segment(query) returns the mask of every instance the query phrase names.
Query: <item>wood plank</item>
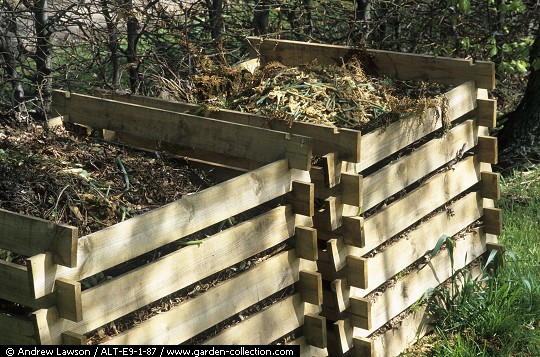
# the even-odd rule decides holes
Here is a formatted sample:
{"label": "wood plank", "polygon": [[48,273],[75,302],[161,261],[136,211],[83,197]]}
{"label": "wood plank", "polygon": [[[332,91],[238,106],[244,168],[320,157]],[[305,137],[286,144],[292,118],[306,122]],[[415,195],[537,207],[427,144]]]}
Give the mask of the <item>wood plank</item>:
{"label": "wood plank", "polygon": [[[457,152],[463,148],[466,151],[474,147],[476,143],[475,126],[473,120],[467,120],[447,133],[444,137],[432,140],[422,146],[409,155],[405,156],[390,164],[373,174],[364,177],[363,184],[363,205],[362,210],[365,211],[371,208],[400,191],[407,186],[447,163],[455,157]],[[343,208],[343,216],[356,216],[358,212],[358,208],[351,206],[347,206]]]}
{"label": "wood plank", "polygon": [[375,331],[418,300],[428,288],[437,286],[450,277],[455,271],[464,267],[486,251],[486,236],[482,229],[475,229],[474,231],[455,241],[454,254],[454,267],[451,266],[448,250],[442,251],[419,270],[415,270],[400,279],[392,286],[386,290],[374,301],[369,301],[371,314],[365,317],[362,310],[350,310],[352,325],[359,328],[359,337],[367,337]]}
{"label": "wood plank", "polygon": [[[432,316],[425,313],[426,305],[421,305],[414,309],[409,309],[409,314],[399,321],[392,323],[392,328],[388,329],[384,332],[378,331],[367,337],[364,330],[354,329],[354,349],[353,356],[367,356],[376,357],[397,356],[433,329],[432,322]],[[467,268],[474,278],[481,274],[481,269],[473,263],[473,266],[469,265]],[[458,278],[457,285],[458,287],[462,286],[463,280]]]}
{"label": "wood plank", "polygon": [[276,303],[236,325],[228,328],[216,336],[204,342],[205,345],[264,345],[270,343],[300,327],[304,324],[304,315],[309,314],[316,314],[321,308],[317,306],[303,303],[299,294],[295,294]]}
{"label": "wood plank", "polygon": [[72,93],[66,98],[66,92],[54,91],[53,96],[53,105],[56,111],[69,115],[70,121],[99,128],[116,131],[147,138],[215,152],[232,156],[268,163],[288,157],[291,167],[305,170],[309,170],[311,163],[312,138],[266,129],[187,114],[179,113]]}
{"label": "wood plank", "polygon": [[353,162],[360,162],[360,141],[361,135],[359,131],[349,129],[337,128],[308,123],[298,122],[294,122],[291,127],[288,122],[278,120],[270,121],[267,117],[225,109],[204,112],[203,108],[199,105],[172,101],[135,95],[121,95],[114,93],[99,93],[98,96],[128,103],[176,112],[196,114],[228,122],[281,131],[313,138],[313,155],[322,156],[332,152],[338,152],[342,159]]}
{"label": "wood plank", "polygon": [[487,171],[481,172],[480,191],[483,197],[488,198],[494,200],[499,200],[501,195],[500,186],[500,174]]}
{"label": "wood plank", "polygon": [[355,336],[353,340],[354,346],[353,356],[364,357],[384,357],[397,356],[432,329],[429,326],[430,320],[425,311],[425,307],[421,306],[419,309],[413,312],[400,322],[398,326],[389,330],[378,336],[370,338],[359,337]]}
{"label": "wood plank", "polygon": [[261,161],[242,158],[220,153],[213,152],[213,151],[179,145],[120,132],[115,132],[115,136],[113,140],[142,150],[166,152],[173,155],[183,157],[190,162],[197,161],[203,161],[211,164],[215,166],[224,166],[239,171],[250,171],[265,165],[266,163]]}
{"label": "wood plank", "polygon": [[478,161],[473,157],[468,157],[452,167],[455,170],[449,170],[436,175],[405,196],[387,206],[379,212],[365,219],[363,229],[365,244],[361,249],[354,249],[357,255],[362,251],[362,255],[375,248],[430,213],[435,209],[443,205],[461,193],[479,182],[480,176]]}
{"label": "wood plank", "polygon": [[103,343],[116,345],[137,344],[177,344],[185,341],[203,331],[253,305],[276,292],[299,280],[299,272],[302,267],[301,261],[297,259],[293,251],[281,253],[259,264],[252,269],[211,289],[195,298],[188,300],[173,308],[166,313],[155,316],[143,322],[135,328],[126,331]]}
{"label": "wood plank", "polygon": [[350,255],[346,257],[347,269],[347,280],[351,286],[356,286],[363,289],[367,289],[367,283],[370,272],[367,259],[359,256]]}
{"label": "wood plank", "polygon": [[34,336],[35,332],[33,323],[30,319],[20,316],[14,316],[0,310],[0,331],[3,331],[0,335],[0,344],[11,345],[35,345],[36,341]]}
{"label": "wood plank", "polygon": [[76,281],[61,278],[56,281],[55,286],[56,304],[58,311],[60,317],[66,319],[76,322],[80,322],[83,318],[81,292],[81,283]]}
{"label": "wood plank", "polygon": [[349,318],[345,318],[337,321],[331,326],[331,331],[328,332],[328,348],[329,356],[343,356],[352,348],[353,344],[353,330]]}
{"label": "wood plank", "polygon": [[322,289],[322,279],[321,274],[313,271],[301,271],[299,280],[296,284],[296,288],[298,292],[300,292],[302,299],[304,302],[316,305],[321,305],[323,300]]}
{"label": "wood plank", "polygon": [[484,136],[478,136],[478,155],[481,161],[487,163],[494,164],[498,164],[498,142],[496,137]]}
{"label": "wood plank", "polygon": [[303,330],[305,338],[307,344],[321,349],[325,349],[327,344],[327,337],[326,318],[315,314],[306,314],[304,318],[304,325]]}
{"label": "wood plank", "polygon": [[[425,136],[442,127],[442,120],[438,111],[434,109],[430,109],[422,119],[415,117],[407,118],[391,124],[387,127],[383,128],[367,133],[362,136],[362,150],[361,154],[362,158],[361,162],[356,165],[356,172],[360,172],[418,140]],[[476,105],[476,87],[474,81],[469,81],[451,90],[444,95],[448,101],[449,110],[447,114],[448,119],[452,121],[475,109]]]}
{"label": "wood plank", "polygon": [[314,198],[315,200],[314,191],[314,184],[312,183],[296,181],[292,181],[292,190],[289,196],[289,202],[292,204],[293,210],[296,214],[298,214],[310,217],[314,215]]}
{"label": "wood plank", "polygon": [[[441,206],[465,190],[473,186],[478,180],[478,163],[474,157],[468,157],[454,166],[454,170],[443,172],[433,177],[401,199],[392,203],[382,210],[366,219],[355,217],[343,217],[343,226],[337,231],[343,234],[343,239],[339,240],[348,244],[350,246],[338,245],[342,249],[332,252],[331,256],[335,258],[329,268],[336,272],[346,267],[345,257],[350,254],[356,256],[361,256],[376,248],[426,215],[430,213],[433,209]],[[467,214],[476,219],[481,218],[472,209],[478,206],[470,198],[469,204],[473,206],[463,208],[463,205],[448,208],[455,212],[459,212],[457,216],[447,219],[445,214],[440,214],[440,218],[433,225],[450,229],[449,224],[460,219],[468,219]],[[364,222],[358,226],[360,230],[344,229],[349,226],[355,227],[354,222]],[[422,227],[422,232],[429,235],[430,230]],[[331,252],[334,248],[330,246],[327,251]],[[379,267],[374,270],[379,272]]]}
{"label": "wood plank", "polygon": [[342,187],[341,197],[341,201],[346,204],[358,207],[362,205],[363,199],[363,176],[358,174],[350,173],[342,173],[340,186]]}
{"label": "wood plank", "polygon": [[85,345],[87,344],[86,340],[86,336],[69,331],[62,333],[62,344],[65,345]]}
{"label": "wood plank", "polygon": [[497,99],[483,99],[479,98],[477,101],[477,107],[475,115],[478,121],[478,125],[487,127],[491,128],[495,128],[497,123],[496,117]]}
{"label": "wood plank", "polygon": [[230,317],[291,284],[299,280],[299,270],[303,268],[301,261],[296,258],[293,251],[281,253],[259,264],[252,269],[209,290],[193,299],[188,300],[167,312],[153,317],[134,328],[118,335],[103,344],[117,345],[134,344],[178,344]]}
{"label": "wood plank", "polygon": [[483,211],[484,211],[484,229],[486,233],[497,235],[502,235],[502,210],[497,208],[489,208],[485,207]]}
{"label": "wood plank", "polygon": [[351,266],[346,267],[349,271],[348,276],[355,276],[356,280],[348,279],[348,283],[360,289],[352,289],[355,296],[364,297],[379,286],[414,262],[423,257],[426,253],[434,248],[440,236],[444,234],[453,236],[474,222],[482,217],[482,199],[478,193],[473,192],[450,206],[448,212],[442,212],[434,216],[414,230],[408,233],[406,237],[389,246],[372,257],[366,259],[366,265],[369,272],[364,282],[357,282],[362,275]]}
{"label": "wood plank", "polygon": [[[60,277],[78,281],[188,235],[287,193],[291,190],[291,174],[286,160],[281,160],[186,197],[182,199],[86,236],[78,240],[78,250],[79,264],[76,268],[70,269],[55,266],[47,253],[30,257],[28,264],[37,298],[52,293],[55,280]],[[149,241],[148,236],[154,237]]]}
{"label": "wood plank", "polygon": [[28,276],[27,267],[2,260],[0,260],[0,285],[3,289],[0,289],[0,298],[13,302],[25,305],[33,301]]}
{"label": "wood plank", "polygon": [[360,206],[362,202],[362,190],[363,176],[358,174],[342,171],[341,175],[341,182],[337,185],[331,188],[326,187],[323,181],[317,179],[312,177],[312,181],[314,181],[315,187],[315,198],[321,199],[325,199],[331,196],[342,196],[342,201],[346,204]]}
{"label": "wood plank", "polygon": [[83,292],[82,297],[82,308],[84,312],[84,320],[77,324],[67,324],[66,320],[58,321],[41,331],[41,336],[50,336],[48,342],[56,343],[61,333],[68,330],[83,334],[189,285],[284,241],[294,235],[294,215],[290,206],[280,206],[264,214],[205,239],[200,246],[187,246],[177,251]]}
{"label": "wood plank", "polygon": [[[479,88],[494,89],[495,85],[495,68],[492,62],[477,61],[413,54],[367,49],[367,56],[370,63],[367,63],[368,71],[375,75],[386,76],[401,80],[420,80],[445,84],[459,85],[466,81],[474,80]],[[322,64],[335,64],[340,65],[354,54],[355,50],[351,47],[271,39],[252,37],[247,37],[251,58],[260,58],[262,65],[271,61],[278,61],[286,65],[297,65],[309,63],[315,60]]]}
{"label": "wood plank", "polygon": [[78,235],[77,228],[70,226],[56,223],[42,219],[0,209],[0,247],[22,255],[29,256],[52,251],[55,261],[59,264],[69,267],[77,266],[76,245]]}
{"label": "wood plank", "polygon": [[315,261],[318,259],[317,236],[317,230],[313,228],[309,227],[297,226],[295,229],[295,249],[297,254],[299,258],[306,259],[311,261]]}
{"label": "wood plank", "polygon": [[323,170],[325,187],[332,188],[340,183],[341,175],[341,162],[337,153],[328,153],[321,158],[322,163],[321,164]]}
{"label": "wood plank", "polygon": [[332,196],[324,200],[324,208],[316,212],[313,218],[315,228],[327,231],[333,231],[341,226],[341,221],[343,205],[341,201],[341,196],[340,195],[336,196]]}
{"label": "wood plank", "polygon": [[365,221],[363,217],[353,216],[348,217],[342,217],[342,228],[341,232],[343,235],[343,239],[345,243],[352,246],[360,247],[364,247],[366,246],[364,229]]}

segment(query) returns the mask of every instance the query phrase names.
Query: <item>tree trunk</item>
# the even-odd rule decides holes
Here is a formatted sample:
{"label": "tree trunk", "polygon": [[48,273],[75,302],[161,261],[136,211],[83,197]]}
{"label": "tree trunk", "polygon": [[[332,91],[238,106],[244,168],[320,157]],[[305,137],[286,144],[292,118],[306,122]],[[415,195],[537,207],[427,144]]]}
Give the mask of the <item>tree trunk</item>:
{"label": "tree trunk", "polygon": [[536,154],[540,154],[540,60],[540,27],[530,51],[530,55],[531,71],[523,98],[517,108],[512,112],[508,114],[508,118],[498,135],[502,156],[510,157],[517,153],[521,156],[527,156],[536,150]]}
{"label": "tree trunk", "polygon": [[225,62],[225,59],[223,51],[223,39],[222,37],[224,24],[223,19],[223,0],[206,0],[207,7],[209,14],[209,20],[213,45],[217,53],[218,58],[221,62]]}
{"label": "tree trunk", "polygon": [[[119,49],[118,32],[115,24],[111,15],[110,9],[110,5],[108,0],[101,0],[101,6],[103,15],[105,19],[108,35],[109,36],[108,43],[111,59],[110,61],[112,66],[112,82],[111,87],[115,90],[120,87],[120,62]],[[104,74],[104,78],[106,81],[106,71]]]}
{"label": "tree trunk", "polygon": [[140,82],[139,73],[138,51],[137,49],[139,37],[139,22],[134,12],[133,2],[129,0],[125,2],[127,14],[127,50],[126,48],[129,70],[130,86],[132,93],[136,93],[138,91]]}
{"label": "tree trunk", "polygon": [[269,20],[269,0],[261,0],[255,5],[253,22],[252,24],[254,31],[254,35],[259,36],[267,34],[268,30]]}
{"label": "tree trunk", "polygon": [[0,29],[3,31],[0,34],[0,53],[5,65],[7,75],[9,76],[12,89],[12,94],[11,96],[13,101],[12,105],[16,106],[22,102],[24,98],[24,90],[17,68],[17,43],[18,31],[12,8],[7,3],[3,5],[5,11],[4,14],[0,14]]}
{"label": "tree trunk", "polygon": [[51,34],[48,13],[48,4],[47,0],[38,0],[33,3],[32,10],[34,18],[34,23],[36,34],[36,51],[34,56],[34,60],[36,64],[36,82],[37,90],[40,95],[42,104],[42,114],[44,117],[51,111],[52,99],[52,74],[51,41],[50,42]]}

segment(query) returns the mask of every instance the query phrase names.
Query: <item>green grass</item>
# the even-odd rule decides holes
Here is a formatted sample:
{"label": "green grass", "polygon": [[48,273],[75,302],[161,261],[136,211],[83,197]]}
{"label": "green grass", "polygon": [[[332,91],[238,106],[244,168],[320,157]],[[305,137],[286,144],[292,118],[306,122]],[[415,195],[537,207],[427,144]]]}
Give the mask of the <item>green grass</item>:
{"label": "green grass", "polygon": [[459,293],[453,293],[451,289],[436,289],[429,304],[430,310],[437,316],[438,322],[436,329],[437,338],[431,340],[429,348],[422,349],[422,355],[429,356],[540,356],[540,165],[532,165],[526,168],[502,176],[502,197],[497,206],[503,209],[504,225],[503,233],[499,240],[505,246],[504,263],[495,274],[488,274],[480,278],[474,278],[469,272],[461,272],[457,275],[465,281]]}

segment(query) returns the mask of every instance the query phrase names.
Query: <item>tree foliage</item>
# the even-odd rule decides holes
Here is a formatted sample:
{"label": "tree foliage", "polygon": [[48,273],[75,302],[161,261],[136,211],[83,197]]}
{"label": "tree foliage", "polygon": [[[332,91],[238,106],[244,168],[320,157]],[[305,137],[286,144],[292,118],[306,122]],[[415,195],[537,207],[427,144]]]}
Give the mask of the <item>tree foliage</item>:
{"label": "tree foliage", "polygon": [[190,92],[190,76],[203,70],[207,59],[234,64],[244,60],[248,51],[245,36],[256,35],[276,38],[357,46],[365,44],[370,47],[398,51],[491,60],[496,63],[502,78],[529,71],[531,67],[539,67],[539,63],[529,63],[529,49],[535,39],[531,36],[539,26],[540,6],[536,0],[449,0],[443,1],[415,0],[348,0],[342,1],[314,0],[83,0],[76,2],[64,0],[1,0],[0,8],[0,106],[5,110],[32,110],[43,113],[49,110],[49,95],[52,87],[91,92],[97,89],[123,90],[152,96],[167,95],[165,88],[181,92]]}

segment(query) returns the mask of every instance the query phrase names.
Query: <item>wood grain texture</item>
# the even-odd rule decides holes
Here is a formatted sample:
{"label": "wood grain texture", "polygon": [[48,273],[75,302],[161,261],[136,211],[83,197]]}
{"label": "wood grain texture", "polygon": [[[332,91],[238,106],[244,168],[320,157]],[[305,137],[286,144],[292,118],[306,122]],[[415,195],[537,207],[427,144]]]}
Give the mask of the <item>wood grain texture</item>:
{"label": "wood grain texture", "polygon": [[[366,49],[369,61],[366,65],[370,73],[381,76],[387,76],[401,80],[420,80],[445,84],[459,85],[466,81],[474,80],[479,88],[494,89],[495,85],[495,67],[493,63],[487,62],[422,55]],[[278,61],[286,65],[297,65],[309,63],[315,60],[323,64],[336,64],[340,65],[354,54],[354,49],[350,47],[282,40],[264,39],[253,37],[247,37],[251,59],[260,57],[262,65],[270,61]]]}
{"label": "wood grain texture", "polygon": [[0,247],[22,255],[29,256],[47,252],[52,252],[57,263],[69,267],[73,267],[77,265],[76,246],[78,235],[77,228],[70,226],[56,223],[42,219],[19,214],[2,209],[0,209]]}
{"label": "wood grain texture", "polygon": [[182,342],[226,319],[293,283],[299,280],[299,272],[302,266],[300,261],[292,251],[282,253],[263,262],[252,269],[207,291],[193,299],[188,300],[166,312],[143,322],[137,327],[119,335],[108,341],[104,344],[177,344]]}
{"label": "wood grain texture", "polygon": [[32,320],[28,318],[20,316],[13,316],[4,312],[0,312],[0,332],[0,344],[5,345],[35,345],[36,343],[34,326]]}
{"label": "wood grain texture", "polygon": [[290,238],[294,235],[294,215],[290,206],[282,206],[262,215],[233,227],[204,240],[200,246],[187,246],[177,251],[83,292],[82,297],[82,308],[84,319],[80,323],[70,324],[65,320],[54,321],[58,311],[48,311],[42,321],[48,321],[48,325],[41,324],[41,340],[56,344],[62,333],[68,330],[83,334],[124,315],[241,261]]}
{"label": "wood grain texture", "polygon": [[266,117],[248,113],[224,109],[213,111],[204,112],[203,108],[199,105],[166,100],[135,95],[120,95],[115,93],[105,92],[96,93],[97,96],[123,102],[175,112],[196,114],[228,122],[281,131],[313,138],[313,155],[322,156],[332,152],[338,152],[342,159],[353,162],[360,162],[360,148],[361,134],[359,131],[341,128],[337,128],[309,123],[295,122],[290,126],[287,122],[279,120],[271,121]]}
{"label": "wood grain texture", "polygon": [[55,266],[47,254],[36,255],[29,259],[29,267],[36,297],[43,296],[52,293],[55,280],[61,277],[77,281],[109,268],[181,238],[287,193],[291,191],[291,174],[286,160],[281,160],[186,197],[159,208],[78,239],[78,250],[79,264],[76,268],[70,269]]}
{"label": "wood grain texture", "polygon": [[296,294],[276,303],[236,325],[230,327],[214,337],[204,342],[207,345],[220,345],[224,344],[233,345],[263,345],[268,344],[300,327],[304,324],[304,316],[307,314],[315,314],[321,310],[319,306],[303,303],[299,294]]}
{"label": "wood grain texture", "polygon": [[[417,117],[406,118],[391,124],[387,127],[383,128],[367,133],[362,136],[362,159],[356,166],[356,172],[360,172],[425,136],[442,127],[442,123],[441,112],[433,108],[428,110],[425,116],[421,120]],[[448,101],[448,108],[447,119],[453,121],[469,112],[473,111],[476,107],[476,87],[474,81],[468,81],[444,94]]]}
{"label": "wood grain texture", "polygon": [[450,277],[457,269],[461,269],[481,255],[486,251],[486,236],[482,229],[475,230],[456,240],[453,253],[455,258],[453,268],[450,264],[449,250],[444,250],[419,269],[415,270],[398,280],[374,301],[370,301],[370,314],[364,314],[362,310],[349,310],[352,325],[359,328],[361,337],[367,337],[394,317],[416,302],[428,288],[437,286]]}
{"label": "wood grain texture", "polygon": [[68,99],[65,92],[54,91],[53,96],[53,104],[56,110],[69,116],[69,121],[98,128],[116,131],[150,139],[168,142],[186,147],[197,148],[227,155],[268,163],[288,157],[291,167],[305,170],[309,170],[311,159],[312,139],[308,137],[266,129],[187,114],[168,111],[78,94],[70,94]]}

